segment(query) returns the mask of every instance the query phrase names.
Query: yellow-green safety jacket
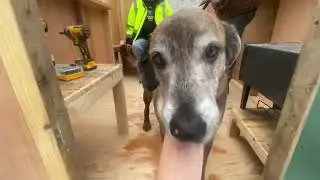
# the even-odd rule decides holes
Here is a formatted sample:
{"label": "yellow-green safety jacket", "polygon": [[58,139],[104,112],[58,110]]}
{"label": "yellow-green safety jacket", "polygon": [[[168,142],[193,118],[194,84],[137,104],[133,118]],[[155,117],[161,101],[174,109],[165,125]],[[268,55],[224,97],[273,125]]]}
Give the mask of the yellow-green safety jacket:
{"label": "yellow-green safety jacket", "polygon": [[[132,39],[132,42],[134,42],[138,36],[141,30],[146,18],[147,14],[147,8],[143,1],[144,0],[133,0],[132,4],[130,8],[128,16],[127,29],[127,38]],[[167,1],[168,0],[161,0],[157,5],[155,11],[155,21],[156,25],[158,25],[163,21],[165,17],[170,16],[174,13],[170,5]]]}

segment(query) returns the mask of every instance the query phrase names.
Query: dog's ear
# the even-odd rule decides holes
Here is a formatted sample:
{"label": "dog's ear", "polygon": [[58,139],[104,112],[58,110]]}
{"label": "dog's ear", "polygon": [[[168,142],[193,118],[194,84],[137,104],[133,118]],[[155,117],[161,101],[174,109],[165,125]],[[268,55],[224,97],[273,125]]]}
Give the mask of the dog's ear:
{"label": "dog's ear", "polygon": [[226,44],[226,49],[227,67],[234,65],[240,53],[241,49],[241,40],[239,35],[235,27],[228,23],[224,22],[222,23],[223,25],[225,30]]}
{"label": "dog's ear", "polygon": [[143,88],[149,91],[154,91],[158,86],[158,82],[155,76],[154,68],[150,59],[151,58],[145,58],[147,59],[140,60],[137,62],[137,66],[139,73],[141,82],[143,86]]}

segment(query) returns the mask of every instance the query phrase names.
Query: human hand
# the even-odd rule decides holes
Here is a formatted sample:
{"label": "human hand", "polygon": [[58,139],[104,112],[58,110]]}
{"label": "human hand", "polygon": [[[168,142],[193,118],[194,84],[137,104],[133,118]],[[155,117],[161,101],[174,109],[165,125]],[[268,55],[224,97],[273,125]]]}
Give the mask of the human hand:
{"label": "human hand", "polygon": [[125,48],[127,53],[130,54],[132,54],[132,45],[130,44],[125,44]]}
{"label": "human hand", "polygon": [[[202,1],[199,6],[202,7],[202,9],[206,9],[207,7],[211,3],[211,0],[202,0]],[[203,6],[203,7],[202,7]]]}
{"label": "human hand", "polygon": [[199,6],[203,6],[203,9],[207,9],[206,8],[211,2],[212,7],[215,8],[220,8],[225,5],[228,0],[203,0],[200,4]]}

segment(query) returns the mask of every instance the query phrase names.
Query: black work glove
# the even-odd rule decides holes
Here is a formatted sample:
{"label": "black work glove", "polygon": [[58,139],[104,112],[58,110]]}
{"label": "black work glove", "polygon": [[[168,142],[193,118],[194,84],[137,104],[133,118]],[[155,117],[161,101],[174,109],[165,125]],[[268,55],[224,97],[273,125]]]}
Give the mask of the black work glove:
{"label": "black work glove", "polygon": [[127,35],[126,40],[126,44],[132,45],[133,41],[133,38],[132,37],[128,37]]}
{"label": "black work glove", "polygon": [[132,54],[132,48],[133,38],[128,36],[126,37],[125,48],[128,54]]}

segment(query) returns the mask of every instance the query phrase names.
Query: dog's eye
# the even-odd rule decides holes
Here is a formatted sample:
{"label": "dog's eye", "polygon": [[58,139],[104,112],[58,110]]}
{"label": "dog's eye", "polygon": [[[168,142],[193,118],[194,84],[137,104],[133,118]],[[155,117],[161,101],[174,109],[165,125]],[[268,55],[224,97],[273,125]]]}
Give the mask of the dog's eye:
{"label": "dog's eye", "polygon": [[205,50],[205,55],[207,60],[211,63],[213,63],[217,57],[219,53],[219,48],[216,44],[210,43],[212,44],[209,44]]}
{"label": "dog's eye", "polygon": [[157,52],[158,53],[154,53],[151,58],[153,63],[154,63],[155,67],[159,69],[164,69],[166,66],[166,62],[162,55],[161,54]]}

